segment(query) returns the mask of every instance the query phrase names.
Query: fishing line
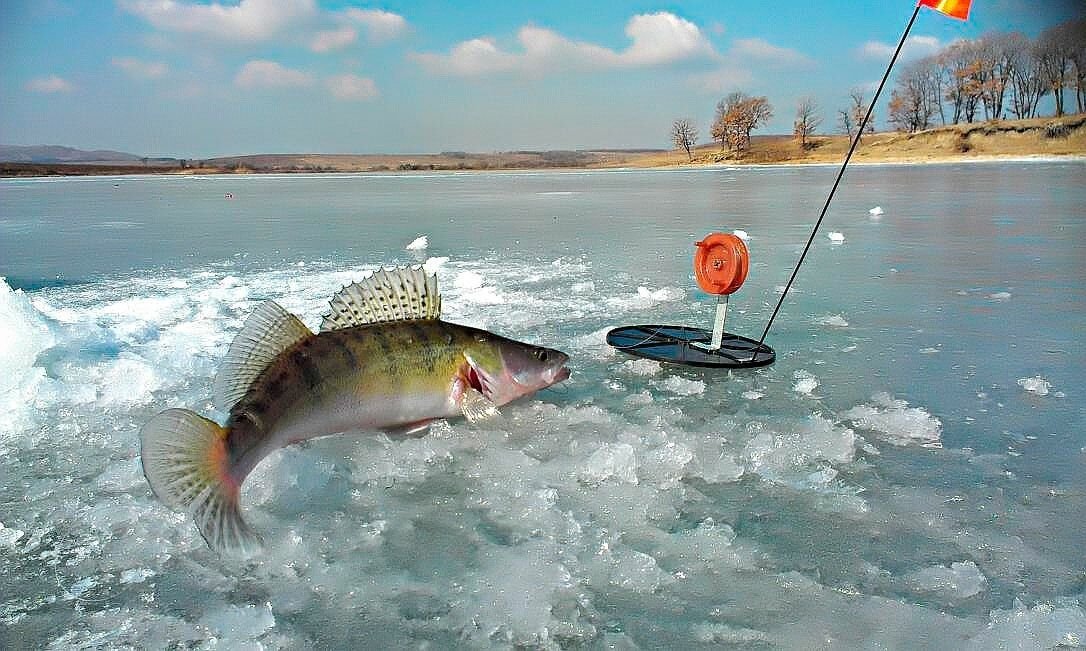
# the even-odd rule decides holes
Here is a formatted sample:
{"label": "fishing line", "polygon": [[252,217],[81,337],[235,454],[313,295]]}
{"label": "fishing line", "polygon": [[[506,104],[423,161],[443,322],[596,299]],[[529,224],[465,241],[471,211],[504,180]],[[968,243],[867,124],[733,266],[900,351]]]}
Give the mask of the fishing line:
{"label": "fishing line", "polygon": [[792,285],[795,280],[827,212],[828,208],[844,174],[846,168],[857,146],[874,110],[875,105],[887,81],[893,66],[901,51],[908,35],[918,15],[922,4],[918,3],[900,39],[863,119],[852,142],[814,227],[783,292],[754,350],[754,354],[761,350],[765,339]]}

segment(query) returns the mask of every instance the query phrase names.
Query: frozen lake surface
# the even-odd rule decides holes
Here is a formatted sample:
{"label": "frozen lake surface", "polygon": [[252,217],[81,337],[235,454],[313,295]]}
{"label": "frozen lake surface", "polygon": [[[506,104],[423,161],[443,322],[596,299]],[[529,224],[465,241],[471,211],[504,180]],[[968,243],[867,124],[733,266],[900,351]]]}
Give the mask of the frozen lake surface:
{"label": "frozen lake surface", "polygon": [[[691,262],[696,240],[713,231],[746,230],[753,262],[747,283],[732,299],[727,330],[759,337],[837,171],[833,167],[543,173],[47,179],[0,180],[0,430],[0,647],[443,648],[1043,648],[1086,643],[1086,163],[1030,163],[852,167],[769,338],[779,357],[772,367],[731,373],[669,367],[616,354],[603,343],[607,329],[636,322],[710,326],[715,302],[696,289]],[[164,407],[186,407],[224,420],[211,406],[211,379],[233,335],[260,300],[274,299],[315,328],[333,292],[381,265],[424,263],[438,274],[447,319],[569,352],[573,378],[512,406],[498,425],[440,424],[424,439],[397,441],[369,433],[323,439],[276,453],[256,469],[243,490],[243,510],[267,545],[246,564],[222,560],[209,550],[188,518],[155,502],[140,470],[138,431]]]}

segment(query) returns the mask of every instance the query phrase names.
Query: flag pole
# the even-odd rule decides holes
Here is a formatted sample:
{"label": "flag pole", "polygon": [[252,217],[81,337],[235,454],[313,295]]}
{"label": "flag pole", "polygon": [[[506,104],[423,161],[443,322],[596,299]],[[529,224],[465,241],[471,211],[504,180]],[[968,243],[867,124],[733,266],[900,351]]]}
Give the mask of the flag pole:
{"label": "flag pole", "polygon": [[786,286],[752,354],[752,359],[762,347],[765,339],[796,277],[815,238],[849,162],[858,144],[893,67],[903,47],[907,37],[919,13],[923,2],[918,2],[893,54],[864,117],[852,142],[815,225]]}

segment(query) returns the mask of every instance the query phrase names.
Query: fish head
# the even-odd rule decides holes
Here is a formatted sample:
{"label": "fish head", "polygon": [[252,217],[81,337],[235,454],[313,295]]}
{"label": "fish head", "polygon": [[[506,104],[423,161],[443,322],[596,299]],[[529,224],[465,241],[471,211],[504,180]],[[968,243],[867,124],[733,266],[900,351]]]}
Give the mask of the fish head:
{"label": "fish head", "polygon": [[502,405],[563,381],[570,376],[570,371],[566,366],[569,356],[558,350],[512,340],[480,330],[464,354],[468,364],[468,383],[497,405]]}

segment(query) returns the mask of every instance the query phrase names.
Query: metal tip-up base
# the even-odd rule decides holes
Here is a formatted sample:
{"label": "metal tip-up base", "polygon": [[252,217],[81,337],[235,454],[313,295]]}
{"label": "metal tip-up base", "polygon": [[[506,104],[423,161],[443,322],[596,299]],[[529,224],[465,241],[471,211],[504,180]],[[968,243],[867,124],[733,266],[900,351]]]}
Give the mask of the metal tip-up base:
{"label": "metal tip-up base", "polygon": [[662,362],[689,366],[723,368],[747,368],[765,366],[775,362],[775,351],[765,344],[759,345],[757,341],[729,333],[723,333],[719,348],[714,349],[710,346],[714,332],[692,327],[660,325],[633,325],[620,327],[609,331],[606,338],[608,344],[627,354]]}

